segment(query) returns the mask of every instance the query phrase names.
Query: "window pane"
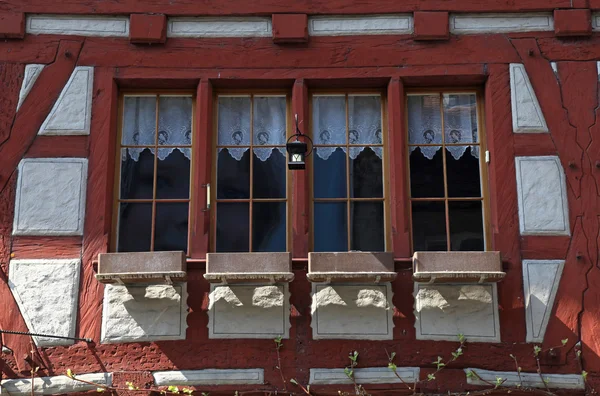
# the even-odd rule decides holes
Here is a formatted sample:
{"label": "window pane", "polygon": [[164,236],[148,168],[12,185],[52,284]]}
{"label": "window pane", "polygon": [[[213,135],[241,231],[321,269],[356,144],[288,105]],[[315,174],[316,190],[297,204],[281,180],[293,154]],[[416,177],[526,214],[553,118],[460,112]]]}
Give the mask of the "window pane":
{"label": "window pane", "polygon": [[346,109],[345,96],[313,96],[313,119],[312,117],[313,128],[312,139],[316,145],[346,145]]}
{"label": "window pane", "polygon": [[353,160],[352,154],[350,160],[350,170],[351,196],[354,198],[364,198],[383,197],[383,183],[382,160],[379,156],[380,154],[369,147],[352,147],[351,149],[363,149]]}
{"label": "window pane", "polygon": [[453,146],[451,147],[446,147],[447,178],[448,186],[448,193],[449,197],[481,197],[479,163],[479,159],[473,156],[471,146]]}
{"label": "window pane", "polygon": [[314,204],[314,251],[322,252],[348,251],[347,218],[347,203],[318,202]]}
{"label": "window pane", "polygon": [[124,96],[122,143],[124,145],[140,145],[142,146],[155,145],[156,135],[156,97],[146,97]]}
{"label": "window pane", "polygon": [[253,145],[285,145],[286,141],[286,97],[258,97],[254,96],[253,119]]}
{"label": "window pane", "polygon": [[190,180],[190,158],[191,150],[184,151],[177,149],[158,149],[160,150],[168,150],[172,152],[162,159],[159,151],[159,159],[157,165],[157,182],[156,197],[160,199],[185,199],[189,198]]}
{"label": "window pane", "polygon": [[286,251],[286,202],[253,202],[253,251],[260,252],[282,252]]}
{"label": "window pane", "polygon": [[441,117],[440,99],[439,95],[410,95],[407,100],[409,139],[409,144],[438,144],[442,143]]}
{"label": "window pane", "polygon": [[346,179],[347,178],[346,169],[346,153],[340,148],[328,148],[316,147],[314,155],[314,171],[313,175],[314,189],[314,198],[343,198],[347,197]]}
{"label": "window pane", "polygon": [[249,153],[246,148],[239,154],[236,149],[225,149],[218,150],[217,169],[217,199],[246,199],[250,198],[250,166]]}
{"label": "window pane", "polygon": [[[253,170],[253,198],[286,198],[286,175],[287,167],[285,155],[277,148],[273,149],[261,148],[259,149],[254,149]],[[264,156],[261,150],[268,150],[267,154],[269,155],[265,161],[263,161]]]}
{"label": "window pane", "polygon": [[250,112],[251,102],[249,96],[241,97],[226,97],[220,96],[218,99],[218,145],[229,145],[233,146],[240,145],[250,145]]}
{"label": "window pane", "polygon": [[385,251],[384,220],[384,209],[383,202],[351,202],[351,222],[352,226],[351,241],[351,250],[370,251]]}
{"label": "window pane", "polygon": [[187,252],[188,232],[188,203],[156,203],[156,210],[155,237],[154,251],[182,251]]}
{"label": "window pane", "polygon": [[149,251],[151,243],[152,211],[152,203],[128,203],[120,203],[119,214],[118,252],[136,252]]}
{"label": "window pane", "polygon": [[476,98],[475,94],[443,94],[444,114],[445,144],[462,144],[478,142],[477,114],[476,107]]}
{"label": "window pane", "polygon": [[484,246],[483,223],[482,206],[481,201],[460,201],[456,202],[449,202],[450,227],[451,245],[453,251],[484,251]]}
{"label": "window pane", "polygon": [[445,206],[444,202],[412,202],[413,246],[413,251],[447,251],[445,212]]}
{"label": "window pane", "polygon": [[249,252],[249,203],[218,203],[216,215],[217,219],[216,248],[217,252]]}
{"label": "window pane", "polygon": [[149,148],[130,148],[121,150],[121,172],[120,199],[153,199],[154,170],[154,155]]}
{"label": "window pane", "polygon": [[348,98],[349,136],[349,144],[382,144],[381,111],[381,100],[380,96],[361,96],[350,95]]}
{"label": "window pane", "polygon": [[411,197],[416,198],[431,198],[444,197],[443,159],[443,154],[440,146],[434,146],[432,147],[426,147],[425,150],[431,149],[435,149],[433,155],[427,156],[423,155],[422,148],[418,147],[410,153],[410,175]]}
{"label": "window pane", "polygon": [[161,96],[159,99],[159,122],[158,145],[172,145],[176,146],[187,145],[191,145],[191,139],[192,97],[177,97]]}

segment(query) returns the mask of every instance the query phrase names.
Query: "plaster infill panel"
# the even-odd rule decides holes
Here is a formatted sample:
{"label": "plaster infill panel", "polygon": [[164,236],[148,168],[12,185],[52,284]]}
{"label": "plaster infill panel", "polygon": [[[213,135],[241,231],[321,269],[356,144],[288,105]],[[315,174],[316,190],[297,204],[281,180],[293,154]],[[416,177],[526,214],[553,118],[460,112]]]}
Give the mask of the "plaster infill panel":
{"label": "plaster infill panel", "polygon": [[16,196],[13,235],[83,235],[83,231],[85,210],[88,160],[83,158],[28,158],[21,161],[18,168],[18,176]]}
{"label": "plaster infill panel", "polygon": [[522,235],[570,235],[569,218],[565,174],[559,158],[555,156],[536,156],[532,157],[515,157],[517,183],[518,205],[520,231]]}
{"label": "plaster infill panel", "polygon": [[466,374],[472,371],[478,376],[467,376],[467,384],[487,386],[490,382],[495,383],[499,377],[503,380],[503,386],[511,387],[520,386],[531,388],[542,388],[561,389],[574,389],[581,390],[585,389],[585,384],[582,375],[578,374],[542,374],[544,382],[538,373],[492,371],[473,368],[464,369]]}
{"label": "plaster infill panel", "polygon": [[260,385],[264,384],[264,369],[260,368],[254,369],[211,369],[193,370],[171,371],[162,371],[153,373],[154,381],[157,386],[168,386],[172,385],[177,386],[185,385],[192,386],[215,385]]}
{"label": "plaster infill panel", "polygon": [[523,64],[516,64],[514,63],[509,65],[510,76],[511,98],[511,104],[513,131],[515,133],[545,133],[549,132],[542,110],[525,68]]}
{"label": "plaster infill panel", "polygon": [[187,283],[182,283],[171,285],[142,285],[138,286],[106,285],[104,295],[101,343],[116,343],[142,341],[169,340],[182,340],[186,338],[187,319]]}
{"label": "plaster infill panel", "polygon": [[554,31],[554,22],[552,13],[489,13],[481,14],[450,14],[450,32],[454,34],[469,34],[492,33],[525,32],[532,31]]}
{"label": "plaster infill panel", "polygon": [[[49,377],[39,377],[33,379],[33,388],[30,378],[7,379],[1,381],[0,394],[6,394],[12,396],[28,396],[32,394],[39,395],[50,395],[59,394],[78,393],[97,390],[98,386],[74,380],[64,375]],[[79,379],[99,385],[112,386],[112,373],[89,373],[77,375]]]}
{"label": "plaster infill panel", "polygon": [[19,96],[19,99],[17,107],[17,112],[28,95],[40,74],[45,66],[46,65],[40,64],[28,64],[25,68],[24,76]]}
{"label": "plaster infill panel", "polygon": [[332,284],[312,283],[312,308],[311,306],[313,339],[349,339],[388,340],[393,338],[393,316],[392,289],[390,283],[378,284]]}
{"label": "plaster infill panel", "polygon": [[38,14],[27,15],[26,26],[26,33],[35,35],[42,34],[72,35],[83,36],[112,37],[129,37],[129,17],[113,16],[79,15],[60,15]]}
{"label": "plaster infill panel", "polygon": [[272,23],[270,17],[223,17],[219,18],[205,17],[175,17],[168,20],[167,37],[272,37]]}
{"label": "plaster infill panel", "polygon": [[425,284],[415,283],[415,296],[416,338],[420,340],[437,340],[458,341],[458,334],[463,334],[468,341],[477,342],[500,342],[500,328],[499,323],[497,290],[496,283],[486,284]]}
{"label": "plaster infill panel", "polygon": [[289,290],[287,283],[271,285],[233,285],[211,284],[209,311],[209,338],[214,339],[222,338],[235,339],[251,338],[258,339],[262,338],[271,339],[280,336],[285,339],[289,338],[290,318]]}
{"label": "plaster infill panel", "polygon": [[412,15],[404,14],[392,15],[379,15],[357,16],[349,15],[317,16],[309,17],[308,22],[309,35],[316,36],[333,36],[356,35],[374,35],[397,34],[411,34],[413,31],[413,19]]}
{"label": "plaster infill panel", "polygon": [[[392,372],[388,367],[370,367],[368,368],[358,368],[354,370],[354,376],[358,384],[380,384],[403,383],[407,383],[411,384],[419,380],[420,369],[417,367],[397,367],[396,373]],[[335,369],[311,368],[309,383],[312,385],[351,385],[352,381],[348,377],[343,369]]]}
{"label": "plaster infill panel", "polygon": [[[30,332],[67,337],[75,337],[79,289],[80,259],[63,259],[31,260],[10,260],[9,285]],[[73,344],[73,340],[39,337],[33,337],[38,346],[45,346],[68,345]]]}

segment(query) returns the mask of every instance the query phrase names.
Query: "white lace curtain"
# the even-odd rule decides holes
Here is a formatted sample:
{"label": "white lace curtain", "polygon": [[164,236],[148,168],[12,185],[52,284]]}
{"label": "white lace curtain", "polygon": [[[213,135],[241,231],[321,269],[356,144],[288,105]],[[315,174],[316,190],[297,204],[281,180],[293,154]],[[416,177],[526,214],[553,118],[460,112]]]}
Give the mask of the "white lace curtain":
{"label": "white lace curtain", "polygon": [[[142,96],[138,97],[126,96],[124,100],[124,111],[122,145],[127,146],[154,146],[158,143],[158,160],[165,160],[174,150],[178,150],[191,160],[191,142],[192,130],[191,126],[192,112],[192,98],[188,96],[160,96],[159,103],[158,137],[156,133],[156,97]],[[142,151],[149,150],[153,155],[156,151],[153,147],[130,147],[123,150],[124,159],[128,156],[137,162]],[[187,147],[168,147],[160,148],[160,146],[189,146]]]}
{"label": "white lace curtain", "polygon": [[[418,147],[426,158],[431,160],[442,146],[442,133],[444,133],[444,143],[449,144],[464,144],[460,146],[445,146],[455,160],[459,160],[464,154],[469,144],[478,142],[476,103],[475,94],[457,94],[455,95],[444,95],[444,131],[442,131],[441,111],[439,95],[416,95],[408,97],[408,127],[410,151],[414,151]],[[474,157],[479,158],[479,145],[471,146],[471,153]],[[435,146],[428,144],[441,144]]]}

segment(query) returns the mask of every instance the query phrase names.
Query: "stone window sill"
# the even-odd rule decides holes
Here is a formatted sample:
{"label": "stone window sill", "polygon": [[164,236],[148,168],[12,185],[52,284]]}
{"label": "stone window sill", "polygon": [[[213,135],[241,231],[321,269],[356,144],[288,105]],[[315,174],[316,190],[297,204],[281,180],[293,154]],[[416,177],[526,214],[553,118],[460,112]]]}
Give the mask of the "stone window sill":
{"label": "stone window sill", "polygon": [[208,253],[206,263],[206,272],[203,278],[212,283],[222,283],[226,284],[249,283],[259,284],[266,283],[272,284],[284,282],[291,282],[294,278],[292,267],[291,253],[287,252],[272,252],[264,253]]}
{"label": "stone window sill", "polygon": [[477,283],[498,282],[504,278],[506,273],[502,271],[502,264],[499,252],[415,252],[413,256],[413,281],[420,283]]}
{"label": "stone window sill", "polygon": [[170,284],[180,282],[185,282],[187,278],[187,271],[185,254],[181,251],[174,251],[172,252],[142,252],[120,253],[104,253],[99,255],[98,262],[98,272],[95,276],[99,282],[108,284],[112,283],[123,284],[136,283],[163,284]]}
{"label": "stone window sill", "polygon": [[309,270],[307,276],[308,280],[312,282],[339,283],[381,283],[393,281],[397,275],[394,269],[393,253],[379,252],[310,252],[309,257],[308,266]]}

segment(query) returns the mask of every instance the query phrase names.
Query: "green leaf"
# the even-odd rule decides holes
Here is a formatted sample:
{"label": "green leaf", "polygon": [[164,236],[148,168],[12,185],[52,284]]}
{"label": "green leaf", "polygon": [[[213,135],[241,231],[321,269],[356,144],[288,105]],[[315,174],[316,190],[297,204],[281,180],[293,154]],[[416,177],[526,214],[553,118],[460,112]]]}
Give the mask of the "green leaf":
{"label": "green leaf", "polygon": [[73,373],[71,369],[67,369],[66,376],[72,379],[75,377],[75,374]]}
{"label": "green leaf", "polygon": [[173,385],[169,386],[168,386],[167,390],[172,393],[177,393],[175,394],[179,393],[179,388],[176,386],[171,386]]}
{"label": "green leaf", "polygon": [[293,378],[289,380],[289,382],[295,385],[298,385],[298,382]]}
{"label": "green leaf", "polygon": [[568,342],[568,338],[563,339],[561,341],[563,346],[565,346]]}
{"label": "green leaf", "polygon": [[395,351],[394,353],[393,351],[390,355],[390,359],[389,357],[390,360],[394,360],[394,359],[396,355]]}
{"label": "green leaf", "polygon": [[209,396],[209,392],[202,392],[201,395],[204,396]]}
{"label": "green leaf", "polygon": [[126,386],[127,385],[129,390],[139,390],[139,386],[138,388],[133,382],[126,382]]}
{"label": "green leaf", "polygon": [[431,381],[436,379],[435,375],[431,373],[427,375],[428,382],[429,381]]}
{"label": "green leaf", "polygon": [[588,374],[587,371],[583,370],[581,374],[583,379],[584,379],[585,382],[587,379]]}
{"label": "green leaf", "polygon": [[457,336],[460,343],[464,343],[465,342],[465,338],[464,335],[459,333]]}
{"label": "green leaf", "polygon": [[105,391],[105,389],[103,388],[98,387],[97,389],[96,387],[96,392],[101,393]]}
{"label": "green leaf", "polygon": [[388,367],[391,371],[396,372],[397,368],[396,364],[392,363],[390,363],[389,362]]}
{"label": "green leaf", "polygon": [[467,378],[474,378],[476,377],[475,373],[471,370],[467,372],[466,375]]}
{"label": "green leaf", "polygon": [[534,356],[536,356],[537,357],[542,350],[540,346],[536,345],[534,347]]}
{"label": "green leaf", "polygon": [[193,390],[189,388],[184,388],[183,387],[182,392],[189,395],[193,394]]}

